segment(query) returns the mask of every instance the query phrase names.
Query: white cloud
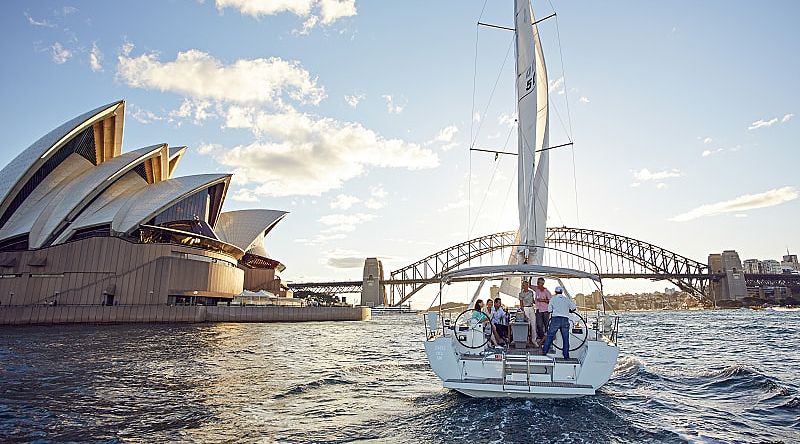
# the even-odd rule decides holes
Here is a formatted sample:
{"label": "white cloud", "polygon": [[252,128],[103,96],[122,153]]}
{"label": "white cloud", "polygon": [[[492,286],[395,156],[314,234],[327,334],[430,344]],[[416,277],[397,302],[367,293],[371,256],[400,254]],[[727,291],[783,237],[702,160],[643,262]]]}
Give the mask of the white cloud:
{"label": "white cloud", "polygon": [[447,151],[458,145],[458,143],[453,141],[455,136],[459,130],[457,126],[453,125],[449,125],[448,127],[442,128],[434,138],[426,144],[440,143],[442,151]]}
{"label": "white cloud", "polygon": [[582,96],[579,98],[579,102],[582,103],[590,103],[590,99],[584,96]]}
{"label": "white cloud", "polygon": [[184,99],[180,106],[176,109],[169,112],[169,121],[171,122],[178,121],[182,119],[192,118],[193,122],[198,125],[202,124],[205,120],[218,115],[211,111],[212,103],[207,100],[196,100]]}
{"label": "white cloud", "polygon": [[551,93],[557,90],[559,94],[563,94],[564,80],[563,76],[550,82],[550,86],[549,84],[548,92]]}
{"label": "white cloud", "polygon": [[743,213],[738,213],[734,215],[737,218],[744,218],[748,217],[748,215]]}
{"label": "white cloud", "polygon": [[50,48],[52,58],[54,63],[58,64],[62,64],[68,61],[73,55],[71,51],[63,47],[60,42],[55,42]]}
{"label": "white cloud", "polygon": [[386,101],[387,111],[391,114],[399,114],[404,110],[405,104],[401,105],[397,105],[392,95],[382,95],[381,97]]}
{"label": "white cloud", "polygon": [[361,93],[363,94],[345,95],[344,97],[347,104],[353,108],[356,108],[361,101],[365,98],[365,94]]}
{"label": "white cloud", "polygon": [[328,25],[341,18],[355,16],[357,12],[355,0],[319,0],[321,20],[323,25]]}
{"label": "white cloud", "polygon": [[257,185],[256,193],[271,196],[304,195],[318,195],[329,190],[340,188],[345,181],[363,174],[367,167],[404,168],[411,170],[432,168],[438,166],[439,160],[435,153],[416,144],[397,139],[387,139],[357,123],[339,121],[329,118],[319,118],[292,110],[284,113],[272,114],[253,109],[248,110],[230,106],[226,123],[230,125],[232,112],[237,116],[236,123],[238,128],[248,128],[260,139],[248,145],[242,145],[229,149],[215,149],[211,154],[221,164],[234,168],[234,179],[240,183],[253,183]]}
{"label": "white cloud", "polygon": [[346,210],[350,208],[355,204],[362,200],[357,197],[343,194],[339,194],[330,204],[330,208],[335,209]]}
{"label": "white cloud", "polygon": [[158,121],[164,120],[164,118],[150,111],[143,109],[132,103],[128,104],[129,115],[137,121],[143,124],[148,124],[153,122]]}
{"label": "white cloud", "polygon": [[350,232],[354,231],[357,225],[373,220],[377,217],[373,214],[363,213],[357,213],[353,214],[332,214],[323,216],[318,220],[320,223],[329,227],[323,231],[327,233],[336,232]]}
{"label": "white cloud", "polygon": [[290,12],[302,17],[309,15],[313,5],[317,2],[314,0],[216,0],[216,6],[218,11],[228,7],[238,9],[241,13],[257,17],[268,15],[273,15],[284,12]]}
{"label": "white cloud", "polygon": [[228,65],[202,51],[192,50],[178,53],[174,61],[164,62],[159,61],[157,53],[142,54],[136,57],[129,57],[133,45],[124,47],[118,58],[117,77],[132,87],[174,92],[199,98],[221,100],[242,103],[258,103],[281,106],[284,94],[299,102],[317,104],[325,97],[325,91],[297,61],[287,61],[276,57],[252,59],[240,59]]}
{"label": "white cloud", "polygon": [[708,144],[712,142],[714,140],[710,137],[706,137],[702,139],[703,144]]}
{"label": "white cloud", "polygon": [[30,24],[33,26],[41,27],[54,28],[57,26],[51,23],[50,23],[45,19],[38,21],[33,18],[26,12],[24,14]]}
{"label": "white cloud", "polygon": [[794,117],[794,113],[788,113],[781,118],[775,117],[771,119],[767,120],[760,119],[752,123],[748,128],[748,130],[752,130],[762,128],[770,127],[779,122],[781,123],[785,123],[789,121]]}
{"label": "white cloud", "polygon": [[750,127],[748,127],[748,130],[752,130],[767,127],[769,127],[778,122],[778,118],[774,118],[767,121],[761,119],[756,121],[752,123]]}
{"label": "white cloud", "polygon": [[733,199],[716,203],[702,205],[687,212],[678,215],[670,219],[672,221],[683,222],[703,217],[727,213],[737,213],[749,210],[774,206],[797,199],[800,195],[796,187],[788,186],[780,188],[774,189],[758,194],[746,194]]}
{"label": "white cloud", "polygon": [[503,113],[498,116],[498,121],[500,125],[504,125],[510,127],[514,127],[517,122],[517,113]]}
{"label": "white cloud", "polygon": [[441,212],[446,212],[451,210],[456,209],[462,208],[470,206],[470,201],[467,199],[460,199],[460,200],[449,203],[436,211]]}
{"label": "white cloud", "polygon": [[473,122],[480,122],[481,120],[481,115],[478,111],[474,112],[472,118]]}
{"label": "white cloud", "polygon": [[717,148],[719,149],[711,150],[705,150],[701,153],[702,157],[708,157],[714,154],[716,154],[724,151],[726,149],[722,148]]}
{"label": "white cloud", "polygon": [[365,260],[365,255],[364,255],[357,251],[340,249],[333,249],[335,250],[330,250],[323,253],[323,263],[332,268],[343,268],[347,269],[354,268],[362,268]]}
{"label": "white cloud", "polygon": [[259,200],[257,196],[250,190],[243,188],[233,193],[232,198],[233,200],[243,202],[258,202]]}
{"label": "white cloud", "polygon": [[306,18],[303,24],[303,29],[296,33],[303,34],[308,34],[310,30],[320,23],[324,25],[330,25],[340,19],[357,15],[356,0],[216,0],[216,8],[221,11],[226,8],[238,9],[240,13],[249,15],[256,18],[288,12],[292,13],[301,18]]}
{"label": "white cloud", "polygon": [[101,52],[96,43],[92,43],[92,48],[89,55],[89,61],[90,67],[92,71],[97,72],[102,70],[102,66],[101,61],[102,63],[103,56]]}
{"label": "white cloud", "polygon": [[386,198],[388,197],[388,193],[385,190],[382,185],[377,185],[370,188],[370,193],[371,197],[365,202],[365,206],[370,209],[374,209],[374,210],[382,208],[386,205]]}
{"label": "white cloud", "polygon": [[643,168],[638,171],[631,171],[634,177],[638,182],[651,181],[655,181],[678,177],[682,176],[682,174],[679,170],[675,169],[652,172],[648,168]]}
{"label": "white cloud", "polygon": [[639,182],[634,182],[630,184],[630,186],[636,188],[634,187],[638,187],[642,184]]}
{"label": "white cloud", "polygon": [[457,126],[454,125],[450,125],[441,129],[437,135],[432,141],[437,142],[447,143],[452,142],[455,135],[459,130]]}
{"label": "white cloud", "polygon": [[132,42],[126,41],[125,41],[120,48],[120,49],[119,53],[124,56],[128,56],[131,53],[135,46]]}
{"label": "white cloud", "polygon": [[663,183],[658,183],[656,186],[657,189],[664,189],[668,188],[668,186],[667,184],[662,182]]}
{"label": "white cloud", "polygon": [[347,235],[340,233],[335,233],[333,234],[319,234],[315,235],[312,239],[301,238],[295,239],[295,243],[296,242],[311,246],[314,246],[326,243],[333,240],[337,240],[346,239]]}
{"label": "white cloud", "polygon": [[303,23],[301,30],[293,30],[293,34],[300,35],[309,35],[311,30],[316,27],[319,22],[319,17],[314,15],[307,18]]}
{"label": "white cloud", "polygon": [[198,153],[203,155],[210,154],[222,148],[220,147],[222,146],[215,144],[199,144],[196,149]]}

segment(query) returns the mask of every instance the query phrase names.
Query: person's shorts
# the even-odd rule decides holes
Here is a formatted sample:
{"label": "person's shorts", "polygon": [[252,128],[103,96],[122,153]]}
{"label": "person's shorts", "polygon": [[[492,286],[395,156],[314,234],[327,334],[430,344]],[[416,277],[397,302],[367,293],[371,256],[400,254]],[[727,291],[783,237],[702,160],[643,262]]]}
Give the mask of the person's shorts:
{"label": "person's shorts", "polygon": [[499,336],[502,337],[508,337],[508,326],[499,324],[495,324],[495,327]]}

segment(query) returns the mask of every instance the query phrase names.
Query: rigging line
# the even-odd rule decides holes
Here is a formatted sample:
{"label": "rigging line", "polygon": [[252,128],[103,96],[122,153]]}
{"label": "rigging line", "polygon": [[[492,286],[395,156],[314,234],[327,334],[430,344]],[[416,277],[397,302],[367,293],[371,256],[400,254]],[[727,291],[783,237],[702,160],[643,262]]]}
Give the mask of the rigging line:
{"label": "rigging line", "polygon": [[[475,97],[476,93],[477,67],[479,42],[480,29],[479,25],[476,25],[475,50],[473,72],[473,83],[472,100],[471,113],[469,117],[471,122],[470,131],[471,147],[474,146],[474,140],[473,136],[474,132]],[[471,151],[468,151],[468,174],[467,178],[468,186],[468,215],[466,223],[467,237],[469,240],[469,232],[471,217],[471,193],[472,171],[472,155]],[[479,15],[478,22],[481,20],[487,4],[489,0],[485,0],[483,6]]]}
{"label": "rigging line", "polygon": [[482,208],[485,202],[494,179],[499,168],[501,161],[495,162],[495,167],[488,184],[480,205],[476,213],[476,217],[474,221],[472,221],[472,225],[468,233],[468,238],[471,238],[471,234],[477,224],[478,219],[479,219]]}
{"label": "rigging line", "polygon": [[[509,186],[506,193],[504,199],[503,204],[499,213],[499,218],[495,226],[499,228],[501,219],[508,201],[508,199],[512,185],[515,183],[513,175],[509,178]],[[508,134],[502,149],[505,150],[507,147],[510,140],[511,135],[516,127],[516,123],[515,125],[510,126]]]}
{"label": "rigging line", "polygon": [[474,146],[483,124],[486,114],[487,114],[500,79],[504,70],[504,68],[508,60],[510,50],[514,43],[515,39],[512,39],[508,47],[506,54],[491,92],[483,114],[478,124],[477,130],[475,132],[474,137],[471,141],[471,146],[475,147]]}
{"label": "rigging line", "polygon": [[[557,38],[560,56],[562,73],[562,77],[564,80],[565,97],[570,135],[570,141],[574,140],[573,130],[571,120],[571,114],[569,105],[568,90],[566,80],[565,69],[563,57],[563,50],[560,38],[560,34],[558,16],[555,21]],[[576,224],[580,226],[580,218],[577,185],[577,179],[574,144],[571,149],[573,173],[573,184],[575,200]],[[548,0],[552,9],[554,10],[554,8],[551,0]]]}
{"label": "rigging line", "polygon": [[504,201],[498,216],[497,227],[501,227],[501,222],[505,209],[507,205],[510,194],[511,189],[515,181],[513,176],[511,176],[509,180],[509,185],[507,191],[505,195]]}
{"label": "rigging line", "polygon": [[[557,116],[562,129],[567,133],[568,140],[572,143],[572,136],[568,133],[569,129],[568,127],[564,122],[558,109],[558,107],[554,102],[552,107],[551,107],[555,112]],[[549,92],[548,95],[549,97]],[[549,103],[549,98],[548,101]]]}

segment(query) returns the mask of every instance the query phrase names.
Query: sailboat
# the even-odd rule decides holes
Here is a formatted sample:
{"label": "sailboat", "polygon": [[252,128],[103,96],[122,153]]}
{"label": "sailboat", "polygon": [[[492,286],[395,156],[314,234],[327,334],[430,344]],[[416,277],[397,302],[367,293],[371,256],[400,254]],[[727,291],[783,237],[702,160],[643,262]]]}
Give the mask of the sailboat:
{"label": "sailboat", "polygon": [[[600,294],[601,304],[570,315],[570,347],[566,358],[562,357],[560,333],[556,335],[552,354],[543,355],[541,348],[529,347],[527,337],[513,340],[519,347],[499,348],[491,346],[487,331],[488,317],[477,310],[469,309],[452,318],[440,311],[424,314],[425,350],[432,370],[443,382],[443,386],[474,397],[568,398],[595,394],[610,378],[618,357],[618,316],[605,310],[609,306],[602,297],[602,283],[597,265],[590,260],[569,252],[545,247],[549,176],[549,115],[548,78],[537,23],[529,0],[515,0],[516,80],[518,126],[518,194],[519,228],[517,240],[507,264],[463,268],[442,274],[437,298],[442,306],[442,290],[453,282],[478,280],[479,284],[468,306],[472,308],[486,282],[501,281],[500,292],[516,297],[519,280],[543,278],[565,289],[565,283],[578,279],[587,281]],[[547,262],[569,256],[555,265]]]}

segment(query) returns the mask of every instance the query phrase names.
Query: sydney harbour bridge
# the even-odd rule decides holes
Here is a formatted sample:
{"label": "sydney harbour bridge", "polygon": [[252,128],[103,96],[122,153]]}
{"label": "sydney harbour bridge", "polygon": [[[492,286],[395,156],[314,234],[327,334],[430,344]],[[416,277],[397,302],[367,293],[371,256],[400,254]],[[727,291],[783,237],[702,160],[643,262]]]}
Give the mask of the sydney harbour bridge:
{"label": "sydney harbour bridge", "polygon": [[[715,298],[712,282],[718,282],[726,277],[724,273],[712,273],[708,265],[677,253],[644,241],[603,231],[579,228],[554,227],[547,229],[545,247],[571,254],[557,256],[562,263],[547,262],[547,264],[572,268],[571,258],[582,258],[596,265],[598,274],[604,279],[646,279],[654,281],[668,281],[697,299],[710,301]],[[365,285],[385,285],[388,290],[386,301],[392,305],[404,304],[427,285],[437,283],[443,273],[473,265],[487,255],[509,252],[516,244],[516,231],[508,231],[483,236],[460,243],[432,254],[406,266],[390,272],[389,279],[369,276],[357,281],[292,283],[288,286],[296,292],[301,291],[332,294],[361,293]],[[768,285],[800,287],[800,275],[744,274],[748,286],[764,286]]]}

